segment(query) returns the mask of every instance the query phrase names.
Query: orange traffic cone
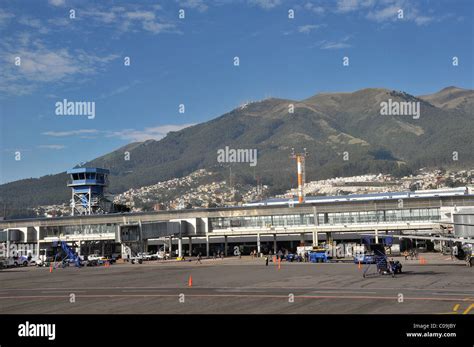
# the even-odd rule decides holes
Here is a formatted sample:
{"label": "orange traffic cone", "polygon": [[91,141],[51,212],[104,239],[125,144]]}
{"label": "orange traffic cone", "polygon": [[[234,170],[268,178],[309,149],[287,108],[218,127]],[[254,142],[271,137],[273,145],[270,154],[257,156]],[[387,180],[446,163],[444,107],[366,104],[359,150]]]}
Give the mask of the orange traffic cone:
{"label": "orange traffic cone", "polygon": [[281,266],[281,258],[278,258],[278,270],[280,270]]}
{"label": "orange traffic cone", "polygon": [[49,272],[52,273],[53,272],[53,268],[51,264],[50,267]]}
{"label": "orange traffic cone", "polygon": [[190,274],[188,281],[188,287],[192,287],[192,277]]}
{"label": "orange traffic cone", "polygon": [[358,264],[358,268],[360,271],[361,267],[361,263],[359,260]]}

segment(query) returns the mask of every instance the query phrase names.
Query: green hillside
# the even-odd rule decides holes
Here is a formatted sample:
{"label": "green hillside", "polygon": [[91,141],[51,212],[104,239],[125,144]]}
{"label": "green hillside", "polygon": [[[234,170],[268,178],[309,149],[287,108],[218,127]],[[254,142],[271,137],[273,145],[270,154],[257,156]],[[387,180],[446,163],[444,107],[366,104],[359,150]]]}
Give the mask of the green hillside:
{"label": "green hillside", "polygon": [[[365,89],[351,93],[319,94],[302,101],[278,99],[268,99],[239,108],[210,121],[171,133],[159,141],[150,140],[142,143],[133,143],[91,161],[84,165],[103,167],[111,170],[110,191],[116,193],[176,177],[181,177],[201,168],[209,169],[223,174],[229,171],[228,166],[217,162],[217,150],[225,147],[258,150],[258,163],[255,168],[243,163],[230,164],[238,182],[254,184],[258,176],[263,183],[271,186],[274,194],[296,186],[295,165],[289,155],[293,146],[298,152],[307,147],[309,154],[306,165],[308,181],[328,177],[383,172],[402,175],[422,166],[469,167],[474,163],[472,130],[474,126],[474,116],[472,110],[474,91],[450,87],[435,94],[419,97],[385,89]],[[67,201],[69,194],[64,173],[39,178],[17,181],[0,186],[0,195],[10,209],[6,216],[18,214],[21,208]],[[420,102],[420,116],[417,120],[410,116],[389,116],[380,114],[380,103],[388,100],[404,102]],[[453,150],[459,153],[459,161],[452,161]],[[130,152],[130,161],[123,160],[125,151]],[[290,103],[295,106],[294,114],[288,112]],[[349,153],[349,160],[343,160],[344,151]]]}

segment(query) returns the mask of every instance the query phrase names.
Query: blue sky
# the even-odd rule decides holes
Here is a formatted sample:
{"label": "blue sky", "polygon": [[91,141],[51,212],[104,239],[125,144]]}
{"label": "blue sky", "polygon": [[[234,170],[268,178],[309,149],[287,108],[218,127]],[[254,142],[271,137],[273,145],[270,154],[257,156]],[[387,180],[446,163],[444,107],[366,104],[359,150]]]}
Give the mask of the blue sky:
{"label": "blue sky", "polygon": [[[473,89],[473,22],[474,2],[469,0],[440,0],[422,1],[394,0],[289,1],[281,0],[205,0],[129,1],[35,0],[12,1],[2,0],[0,4],[0,183],[64,171],[80,162],[90,160],[131,142],[162,138],[167,132],[214,118],[247,101],[273,97],[303,99],[320,92],[352,91],[368,87],[381,87],[405,91],[415,95],[432,93],[451,85]],[[83,116],[60,116],[55,113],[55,103],[63,100],[95,102],[96,115],[93,120]],[[342,67],[343,56],[349,57],[350,67]],[[452,67],[452,56],[459,57],[459,66]],[[180,104],[186,105],[184,114],[177,112]],[[131,66],[124,66],[124,57],[130,57]],[[289,9],[294,10],[294,19],[287,18]],[[240,67],[233,66],[236,55],[240,60]],[[21,66],[15,66],[15,57],[21,57]],[[15,152],[21,152],[21,160],[15,160]],[[179,19],[180,8],[184,10],[185,18]],[[403,19],[398,18],[398,9],[403,9]],[[70,18],[70,9],[75,10],[75,18]]]}

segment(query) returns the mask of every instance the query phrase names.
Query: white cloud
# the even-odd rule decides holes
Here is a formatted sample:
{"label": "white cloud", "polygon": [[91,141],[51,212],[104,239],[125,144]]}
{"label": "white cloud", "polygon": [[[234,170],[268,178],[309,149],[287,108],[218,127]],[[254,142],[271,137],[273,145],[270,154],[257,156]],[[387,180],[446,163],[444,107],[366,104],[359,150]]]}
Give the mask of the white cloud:
{"label": "white cloud", "polygon": [[175,25],[173,24],[169,24],[159,23],[151,21],[146,21],[144,22],[143,23],[143,29],[152,33],[157,34],[164,32],[172,31],[175,27]]}
{"label": "white cloud", "polygon": [[[5,35],[0,42],[0,70],[0,93],[8,95],[25,95],[30,94],[46,83],[64,84],[73,81],[78,82],[85,81],[92,75],[105,70],[108,64],[119,57],[117,54],[107,53],[101,55],[95,52],[88,52],[84,50],[71,48],[71,44],[61,45],[49,45],[57,38],[52,36],[61,30],[79,30],[84,27],[86,32],[97,27],[113,29],[112,35],[116,36],[126,32],[148,32],[154,34],[166,32],[179,33],[174,23],[163,20],[160,15],[161,6],[157,5],[144,6],[133,4],[127,4],[120,6],[106,7],[101,5],[78,8],[80,15],[75,20],[80,21],[88,21],[87,26],[71,24],[71,20],[64,18],[55,18],[39,19],[26,15],[20,15],[17,23],[29,30],[16,30],[10,35]],[[0,8],[0,26],[7,24],[16,16]],[[64,4],[63,0],[50,3],[56,6]],[[15,66],[15,60],[18,56],[21,60],[21,65]]]}
{"label": "white cloud", "polygon": [[249,0],[249,2],[250,4],[258,6],[264,9],[271,9],[281,4],[281,0]]}
{"label": "white cloud", "polygon": [[319,15],[325,13],[325,11],[326,11],[324,7],[315,5],[313,3],[309,2],[304,5],[304,9],[308,11],[312,12]]}
{"label": "white cloud", "polygon": [[121,94],[129,90],[130,88],[139,83],[139,81],[138,80],[134,80],[132,83],[118,87],[108,92],[104,93],[103,93],[97,98],[100,99],[104,99],[117,95]]}
{"label": "white cloud", "polygon": [[419,16],[414,19],[414,20],[417,25],[421,26],[433,21],[434,19],[433,17]]}
{"label": "white cloud", "polygon": [[93,137],[104,136],[110,138],[117,138],[133,142],[140,142],[152,139],[154,140],[158,140],[166,136],[170,131],[178,131],[193,125],[196,125],[192,123],[182,124],[176,125],[172,124],[146,128],[142,130],[132,129],[126,129],[115,131],[106,130],[106,131],[94,129],[81,129],[66,131],[51,131],[43,132],[42,135],[57,137],[66,137],[77,136],[90,138],[92,135]]}
{"label": "white cloud", "polygon": [[66,137],[83,135],[92,134],[98,134],[100,130],[94,129],[77,129],[79,130],[63,131],[51,131],[43,132],[42,135],[45,135],[55,137]]}
{"label": "white cloud", "polygon": [[32,28],[34,29],[41,34],[47,34],[50,30],[44,25],[42,23],[39,19],[32,18],[24,16],[23,16],[19,18],[18,23]]}
{"label": "white cloud", "polygon": [[[58,27],[65,27],[69,26],[71,24],[71,20],[66,18],[52,18],[47,20],[48,24]],[[60,28],[62,29],[64,28]]]}
{"label": "white cloud", "polygon": [[337,11],[342,12],[350,12],[358,10],[362,8],[371,6],[374,2],[370,0],[338,0],[337,5]]}
{"label": "white cloud", "polygon": [[149,11],[131,11],[125,13],[125,17],[129,19],[135,20],[152,21],[155,19],[155,15],[153,12]]}
{"label": "white cloud", "polygon": [[298,32],[307,34],[314,30],[315,30],[321,27],[323,25],[303,25],[298,27]]}
{"label": "white cloud", "polygon": [[93,22],[89,23],[89,24],[103,27],[104,24],[110,27],[117,29],[119,34],[126,32],[137,32],[142,30],[157,34],[165,32],[179,33],[174,23],[159,18],[158,13],[162,8],[158,5],[154,5],[146,8],[142,7],[138,8],[135,6],[122,7],[124,6],[117,6],[110,8],[95,7],[81,10],[81,15],[80,20],[85,19]]}
{"label": "white cloud", "polygon": [[351,45],[347,43],[341,42],[327,42],[323,44],[322,44],[320,48],[323,49],[340,49],[347,48],[351,47]]}
{"label": "white cloud", "polygon": [[324,40],[320,42],[319,43],[320,50],[321,49],[340,49],[352,47],[352,45],[348,43],[350,36],[347,36],[338,41],[328,41]]}
{"label": "white cloud", "polygon": [[[366,17],[371,20],[381,23],[382,22],[401,20],[410,21],[414,22],[417,25],[424,25],[435,20],[435,17],[429,17],[424,15],[420,15],[419,9],[415,7],[412,3],[406,2],[403,0],[387,0],[386,7],[379,7],[375,8],[368,13]],[[403,18],[399,19],[398,16],[398,12],[403,9]],[[442,20],[441,16],[438,20]]]}
{"label": "white cloud", "polygon": [[6,25],[11,19],[15,17],[15,15],[11,13],[7,12],[4,10],[0,8],[0,27]]}
{"label": "white cloud", "polygon": [[367,18],[374,21],[379,22],[390,20],[395,20],[397,17],[397,12],[401,9],[397,6],[393,5],[388,7],[377,10],[372,11],[367,14]]}
{"label": "white cloud", "polygon": [[82,16],[89,18],[96,22],[108,24],[113,23],[119,20],[119,16],[117,10],[103,11],[99,9],[94,9],[92,10],[82,10],[81,13]]}
{"label": "white cloud", "polygon": [[[49,82],[61,79],[67,76],[79,72],[80,67],[74,64],[74,60],[69,52],[65,49],[61,49],[57,51],[50,51],[46,49],[42,49],[38,50],[24,50],[18,51],[18,56],[22,59],[21,66],[17,69],[19,74],[23,75],[27,80],[32,81]],[[13,56],[11,60],[12,62],[14,57]]]}
{"label": "white cloud", "polygon": [[[106,64],[118,58],[118,55],[111,54],[103,56],[87,53],[82,50],[70,50],[66,48],[56,49],[47,48],[39,39],[33,39],[29,34],[22,34],[0,43],[0,62],[4,64],[5,68],[0,71],[0,91],[7,94],[22,95],[28,94],[37,89],[41,83],[66,82],[78,76],[84,76],[94,74],[103,69]],[[13,63],[18,56],[21,60],[21,65],[17,66]]]}
{"label": "white cloud", "polygon": [[198,10],[200,12],[204,12],[208,9],[208,5],[202,0],[176,0],[180,7],[185,8],[189,8]]}
{"label": "white cloud", "polygon": [[[404,20],[413,22],[418,25],[423,25],[435,21],[443,20],[443,17],[437,18],[420,14],[417,2],[405,0],[383,0],[379,1],[371,0],[338,0],[336,6],[335,12],[343,14],[357,11],[363,14],[365,18],[379,23],[400,20]],[[404,11],[404,19],[398,19],[398,12],[400,9]]]}
{"label": "white cloud", "polygon": [[61,6],[65,5],[65,0],[48,0],[48,2],[50,5],[57,6]]}
{"label": "white cloud", "polygon": [[173,125],[166,125],[154,127],[145,128],[144,130],[126,129],[119,131],[108,132],[107,137],[117,137],[121,139],[128,140],[132,142],[140,142],[152,139],[154,140],[158,140],[166,136],[166,134],[172,131],[178,131],[196,124],[191,124]]}
{"label": "white cloud", "polygon": [[65,146],[63,145],[52,144],[50,145],[39,145],[38,148],[45,149],[60,150],[65,148]]}
{"label": "white cloud", "polygon": [[409,21],[413,21],[416,25],[421,26],[429,23],[434,21],[438,22],[442,21],[451,17],[453,15],[448,13],[441,16],[433,17],[435,16],[428,16],[421,14],[419,9],[414,7],[406,7],[402,9],[404,9],[404,13],[405,19]]}

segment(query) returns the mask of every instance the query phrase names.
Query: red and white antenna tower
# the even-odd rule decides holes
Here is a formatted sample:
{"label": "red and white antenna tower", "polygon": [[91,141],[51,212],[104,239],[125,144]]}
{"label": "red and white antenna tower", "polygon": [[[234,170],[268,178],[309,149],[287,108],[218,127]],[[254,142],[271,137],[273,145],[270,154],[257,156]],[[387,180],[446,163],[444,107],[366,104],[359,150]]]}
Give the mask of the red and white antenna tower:
{"label": "red and white antenna tower", "polygon": [[295,153],[294,148],[292,148],[292,151],[290,156],[292,159],[296,159],[297,164],[297,168],[298,190],[298,202],[302,204],[305,200],[304,186],[305,182],[305,159],[308,154],[308,153],[305,147],[303,153]]}

